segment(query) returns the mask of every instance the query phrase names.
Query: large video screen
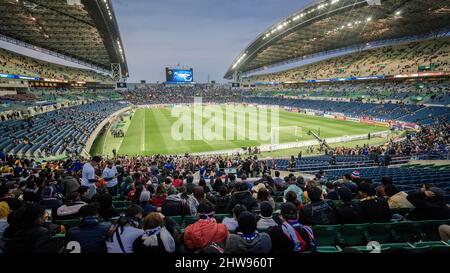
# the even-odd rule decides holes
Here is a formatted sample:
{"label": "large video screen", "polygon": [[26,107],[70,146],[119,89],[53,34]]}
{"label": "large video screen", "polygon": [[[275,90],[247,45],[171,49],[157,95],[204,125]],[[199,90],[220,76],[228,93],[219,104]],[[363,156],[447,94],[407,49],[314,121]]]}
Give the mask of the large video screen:
{"label": "large video screen", "polygon": [[193,71],[192,69],[188,70],[182,69],[172,69],[166,68],[166,81],[169,82],[177,82],[181,83],[188,82],[193,82]]}

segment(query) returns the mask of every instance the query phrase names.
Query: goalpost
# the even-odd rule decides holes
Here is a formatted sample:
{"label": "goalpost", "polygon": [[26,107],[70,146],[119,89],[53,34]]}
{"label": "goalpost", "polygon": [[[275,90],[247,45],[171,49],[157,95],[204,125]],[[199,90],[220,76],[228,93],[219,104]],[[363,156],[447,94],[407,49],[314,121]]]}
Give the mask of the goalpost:
{"label": "goalpost", "polygon": [[271,141],[273,145],[275,141],[275,140],[288,137],[293,139],[293,141],[300,141],[300,138],[302,138],[302,128],[298,126],[281,126],[279,127],[272,127],[271,130]]}

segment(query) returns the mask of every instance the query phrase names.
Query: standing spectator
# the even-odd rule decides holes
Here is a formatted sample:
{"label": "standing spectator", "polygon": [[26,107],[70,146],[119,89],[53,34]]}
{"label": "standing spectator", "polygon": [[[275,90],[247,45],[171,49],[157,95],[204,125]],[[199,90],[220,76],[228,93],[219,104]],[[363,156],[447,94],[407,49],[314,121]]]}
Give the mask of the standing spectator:
{"label": "standing spectator", "polygon": [[95,156],[91,159],[92,160],[87,162],[83,165],[82,174],[82,185],[87,186],[88,186],[90,190],[89,193],[89,198],[92,198],[96,193],[96,189],[95,182],[98,182],[98,179],[96,178],[95,171],[95,167],[97,167],[101,160],[101,157],[97,156]]}
{"label": "standing spectator", "polygon": [[228,252],[233,253],[267,253],[271,250],[272,244],[270,236],[266,232],[258,233],[256,230],[257,223],[254,215],[247,211],[243,211],[240,215],[238,219],[239,230],[238,234],[231,234],[227,237],[225,250]]}
{"label": "standing spectator", "polygon": [[118,181],[117,176],[118,178],[118,172],[116,166],[113,165],[113,161],[112,160],[108,160],[105,168],[102,175],[104,179],[107,183],[108,191],[112,196],[116,196],[118,193]]}
{"label": "standing spectator", "polygon": [[201,250],[209,245],[209,244],[214,243],[224,244],[228,235],[228,231],[226,226],[221,223],[217,223],[214,217],[214,209],[212,204],[208,201],[204,199],[199,205],[197,210],[198,220],[194,223],[186,227],[184,234],[184,243],[188,250],[195,251]]}

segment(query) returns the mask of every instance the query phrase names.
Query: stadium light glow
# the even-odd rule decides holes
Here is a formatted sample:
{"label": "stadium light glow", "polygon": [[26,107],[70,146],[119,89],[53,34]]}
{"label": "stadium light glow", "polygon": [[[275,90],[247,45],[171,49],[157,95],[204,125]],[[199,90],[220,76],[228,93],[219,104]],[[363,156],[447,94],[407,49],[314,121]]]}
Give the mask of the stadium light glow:
{"label": "stadium light glow", "polygon": [[368,22],[372,20],[372,19],[373,18],[369,17],[365,20]]}
{"label": "stadium light glow", "polygon": [[397,15],[397,16],[401,14],[401,11],[397,11],[396,10],[395,15]]}

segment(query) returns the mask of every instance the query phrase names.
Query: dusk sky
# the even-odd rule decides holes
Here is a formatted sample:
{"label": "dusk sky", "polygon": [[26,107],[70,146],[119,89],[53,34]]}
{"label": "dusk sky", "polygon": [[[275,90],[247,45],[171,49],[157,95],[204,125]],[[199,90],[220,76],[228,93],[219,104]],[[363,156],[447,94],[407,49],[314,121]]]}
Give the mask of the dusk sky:
{"label": "dusk sky", "polygon": [[209,74],[211,80],[224,82],[223,76],[233,60],[254,38],[273,24],[313,1],[308,0],[164,0],[112,0],[125,49],[130,75],[128,82],[136,82],[144,79],[148,82],[165,81],[164,67],[178,64],[194,67],[194,80],[198,82],[206,82]]}

